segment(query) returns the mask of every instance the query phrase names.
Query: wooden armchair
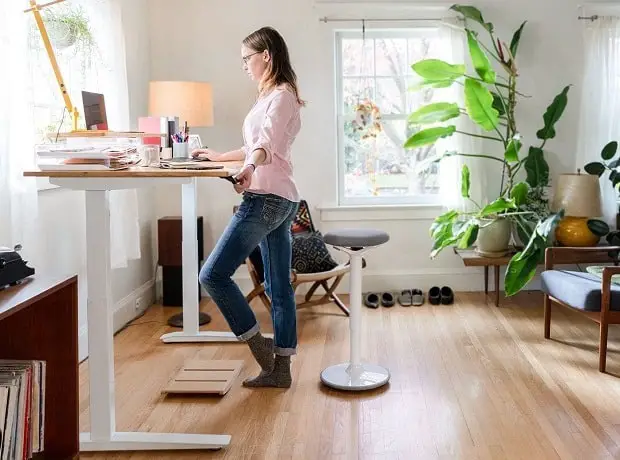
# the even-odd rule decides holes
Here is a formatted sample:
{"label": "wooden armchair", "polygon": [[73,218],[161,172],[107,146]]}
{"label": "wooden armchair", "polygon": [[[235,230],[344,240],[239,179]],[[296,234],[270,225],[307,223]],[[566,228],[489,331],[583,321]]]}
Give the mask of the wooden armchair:
{"label": "wooden armchair", "polygon": [[[348,260],[328,271],[313,273],[297,273],[294,269],[291,274],[291,279],[294,291],[302,284],[312,283],[302,302],[297,304],[298,309],[314,306],[331,302],[335,303],[344,314],[349,316],[349,309],[334,292],[346,274],[351,271]],[[265,291],[262,259],[260,249],[256,248],[250,256],[245,260],[253,285],[252,291],[245,297],[249,303],[258,296],[265,307],[271,311],[271,302]],[[297,234],[316,231],[309,210],[307,202],[302,199],[295,219],[291,226],[292,233]],[[323,289],[324,293],[320,298],[311,299],[319,287]]]}
{"label": "wooden armchair", "polygon": [[[620,274],[618,259],[614,252],[620,251],[620,247],[612,246],[578,248],[568,247],[555,247],[547,248],[545,255],[545,270],[541,276],[544,295],[544,335],[546,339],[550,338],[551,307],[554,303],[581,313],[600,325],[599,342],[599,371],[605,373],[608,330],[609,324],[620,324],[620,286],[611,283],[611,275]],[[577,271],[567,271],[554,268],[555,265],[580,263],[595,264],[613,263],[615,266],[604,267],[602,274],[602,278],[594,274]]]}

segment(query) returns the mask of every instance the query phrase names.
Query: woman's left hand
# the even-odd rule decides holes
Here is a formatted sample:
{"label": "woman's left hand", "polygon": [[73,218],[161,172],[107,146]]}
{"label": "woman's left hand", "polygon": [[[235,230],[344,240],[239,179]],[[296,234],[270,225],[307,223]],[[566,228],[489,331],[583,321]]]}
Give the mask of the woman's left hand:
{"label": "woman's left hand", "polygon": [[238,181],[234,186],[234,188],[237,193],[241,193],[247,189],[248,189],[251,183],[253,172],[254,174],[254,167],[251,165],[246,165],[240,170],[238,174],[233,177]]}

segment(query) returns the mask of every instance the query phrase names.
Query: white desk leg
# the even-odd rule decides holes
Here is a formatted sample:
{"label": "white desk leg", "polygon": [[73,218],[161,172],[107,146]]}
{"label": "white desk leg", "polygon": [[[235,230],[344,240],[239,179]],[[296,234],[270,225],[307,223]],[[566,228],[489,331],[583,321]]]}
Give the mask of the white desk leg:
{"label": "white desk leg", "polygon": [[91,433],[80,433],[80,451],[104,450],[207,449],[217,449],[230,444],[230,435],[204,435],[159,433],[115,432],[115,391],[113,337],[113,306],[110,286],[111,280],[109,217],[109,191],[85,191],[86,202],[87,281],[88,297],[87,309],[88,321],[90,408]]}
{"label": "white desk leg", "polygon": [[198,271],[197,228],[197,212],[196,208],[197,198],[197,179],[193,178],[190,182],[182,185],[182,232],[183,236],[182,247],[183,269],[183,331],[168,333],[161,336],[161,340],[166,343],[205,342],[238,342],[238,338],[230,331],[199,331]]}

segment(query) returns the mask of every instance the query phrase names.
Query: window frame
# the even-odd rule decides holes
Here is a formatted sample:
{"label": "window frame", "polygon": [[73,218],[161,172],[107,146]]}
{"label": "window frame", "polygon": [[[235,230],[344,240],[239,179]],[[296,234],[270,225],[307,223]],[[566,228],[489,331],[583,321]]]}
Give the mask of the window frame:
{"label": "window frame", "polygon": [[[338,206],[383,206],[387,205],[414,206],[421,206],[438,205],[440,201],[440,194],[431,194],[400,197],[401,196],[383,197],[345,197],[345,188],[344,126],[346,121],[351,121],[355,117],[343,114],[343,85],[344,79],[343,72],[342,39],[362,39],[362,31],[358,29],[341,29],[334,32],[334,59],[335,103],[337,161],[337,200]],[[366,26],[365,39],[388,38],[415,38],[427,35],[429,29],[437,33],[438,27],[430,25],[418,25],[414,27],[395,27],[391,28],[379,27],[370,28]],[[408,114],[401,115],[387,114],[382,114],[382,119],[387,121],[392,120],[406,120]],[[360,75],[359,78],[373,78],[376,87],[377,75]],[[376,55],[373,60],[374,69],[372,73],[376,74]]]}

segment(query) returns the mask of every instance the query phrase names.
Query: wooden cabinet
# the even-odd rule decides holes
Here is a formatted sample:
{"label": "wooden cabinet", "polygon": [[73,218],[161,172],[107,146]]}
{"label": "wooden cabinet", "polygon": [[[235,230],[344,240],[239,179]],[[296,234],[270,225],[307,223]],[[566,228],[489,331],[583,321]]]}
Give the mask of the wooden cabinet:
{"label": "wooden cabinet", "polygon": [[48,459],[64,459],[77,457],[79,452],[79,428],[78,423],[79,405],[78,390],[78,301],[77,276],[65,277],[48,277],[44,275],[36,275],[19,285],[0,291],[0,359],[9,359],[42,360],[46,361],[46,387],[45,402],[44,449],[43,458]]}

